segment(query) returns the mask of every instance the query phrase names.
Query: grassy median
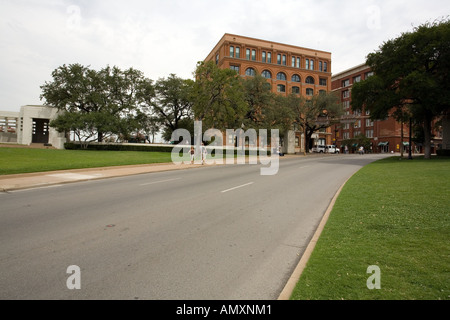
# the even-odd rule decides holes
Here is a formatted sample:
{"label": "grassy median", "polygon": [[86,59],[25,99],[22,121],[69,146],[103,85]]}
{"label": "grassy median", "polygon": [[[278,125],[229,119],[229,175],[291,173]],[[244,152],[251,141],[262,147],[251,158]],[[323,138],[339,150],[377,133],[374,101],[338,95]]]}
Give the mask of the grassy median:
{"label": "grassy median", "polygon": [[2,147],[0,150],[0,175],[49,171],[58,170],[89,168],[126,165],[132,165],[171,162],[171,153],[165,152],[114,151],[98,151],[76,150],[39,149],[23,148],[14,148]]}
{"label": "grassy median", "polygon": [[[315,300],[410,300],[414,299],[427,300],[450,300],[450,158],[402,160],[396,157],[378,161],[363,168],[348,181],[337,200],[324,230],[290,299]],[[368,273],[369,266],[377,266],[380,272],[379,281],[380,289],[369,289],[367,284],[377,284],[374,277],[377,273]]]}

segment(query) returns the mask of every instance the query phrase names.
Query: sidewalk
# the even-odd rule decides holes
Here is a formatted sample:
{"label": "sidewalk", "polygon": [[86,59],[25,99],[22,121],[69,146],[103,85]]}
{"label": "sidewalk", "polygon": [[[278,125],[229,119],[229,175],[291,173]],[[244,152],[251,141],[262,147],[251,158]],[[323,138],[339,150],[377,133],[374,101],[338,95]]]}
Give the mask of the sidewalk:
{"label": "sidewalk", "polygon": [[174,170],[181,170],[191,168],[202,167],[197,164],[192,165],[188,164],[182,164],[178,165],[171,163],[162,163],[158,164],[136,165],[96,168],[80,169],[54,171],[48,172],[17,174],[0,176],[0,192],[5,192],[23,189],[49,186],[74,182],[85,181],[140,174],[165,171]]}

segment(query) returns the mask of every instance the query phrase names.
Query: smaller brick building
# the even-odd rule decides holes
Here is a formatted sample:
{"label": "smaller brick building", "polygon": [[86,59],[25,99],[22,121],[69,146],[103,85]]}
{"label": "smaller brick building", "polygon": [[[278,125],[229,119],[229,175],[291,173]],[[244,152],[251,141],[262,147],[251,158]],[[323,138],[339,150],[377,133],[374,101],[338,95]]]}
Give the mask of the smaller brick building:
{"label": "smaller brick building", "polygon": [[[369,152],[377,153],[400,152],[402,147],[404,152],[407,152],[409,147],[409,124],[403,124],[403,141],[402,138],[402,125],[391,117],[385,120],[371,121],[369,112],[364,110],[360,113],[351,111],[351,91],[354,83],[364,80],[373,75],[373,73],[368,65],[362,64],[332,76],[332,91],[337,93],[340,97],[344,113],[340,124],[335,125],[331,127],[332,137],[332,142],[338,146],[343,151],[345,142],[358,136],[363,135],[371,140]],[[413,143],[413,152],[422,152],[422,145]],[[436,132],[436,137],[435,146],[437,147],[441,138],[440,134]],[[352,151],[352,146],[348,146],[350,151]]]}

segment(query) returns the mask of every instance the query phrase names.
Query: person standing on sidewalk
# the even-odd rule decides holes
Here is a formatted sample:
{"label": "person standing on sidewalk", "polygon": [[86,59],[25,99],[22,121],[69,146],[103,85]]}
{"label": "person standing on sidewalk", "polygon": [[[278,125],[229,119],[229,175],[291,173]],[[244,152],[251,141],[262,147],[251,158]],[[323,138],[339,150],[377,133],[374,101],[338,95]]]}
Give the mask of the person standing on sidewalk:
{"label": "person standing on sidewalk", "polygon": [[206,160],[207,152],[206,148],[203,142],[201,148],[202,166],[203,165],[204,165]]}
{"label": "person standing on sidewalk", "polygon": [[190,156],[191,164],[194,164],[195,156],[195,150],[193,146],[191,146],[190,152]]}

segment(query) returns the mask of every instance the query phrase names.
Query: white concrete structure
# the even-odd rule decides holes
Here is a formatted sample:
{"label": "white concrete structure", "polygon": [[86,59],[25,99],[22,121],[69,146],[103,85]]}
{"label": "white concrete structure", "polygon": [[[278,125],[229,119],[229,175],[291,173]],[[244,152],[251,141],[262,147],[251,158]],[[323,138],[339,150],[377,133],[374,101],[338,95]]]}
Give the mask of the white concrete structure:
{"label": "white concrete structure", "polygon": [[33,143],[49,144],[59,149],[64,149],[64,144],[66,140],[63,133],[59,133],[54,129],[49,127],[50,121],[56,117],[58,113],[57,109],[46,106],[36,106],[29,105],[25,106],[22,106],[20,112],[0,112],[0,142],[15,143],[26,145],[29,145]]}

